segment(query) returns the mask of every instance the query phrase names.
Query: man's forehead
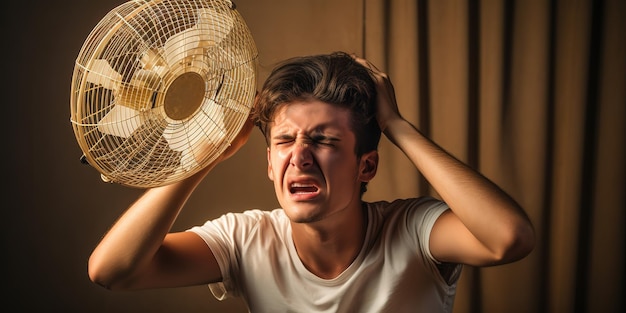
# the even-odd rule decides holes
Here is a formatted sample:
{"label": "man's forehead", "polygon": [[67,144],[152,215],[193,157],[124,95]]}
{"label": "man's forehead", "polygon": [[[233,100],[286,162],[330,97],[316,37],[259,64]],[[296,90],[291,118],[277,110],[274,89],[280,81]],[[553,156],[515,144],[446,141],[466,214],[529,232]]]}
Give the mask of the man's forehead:
{"label": "man's forehead", "polygon": [[277,109],[273,115],[269,126],[272,128],[276,127],[280,129],[285,128],[350,128],[350,111],[346,108],[322,102],[316,101],[314,102],[298,102],[284,105]]}

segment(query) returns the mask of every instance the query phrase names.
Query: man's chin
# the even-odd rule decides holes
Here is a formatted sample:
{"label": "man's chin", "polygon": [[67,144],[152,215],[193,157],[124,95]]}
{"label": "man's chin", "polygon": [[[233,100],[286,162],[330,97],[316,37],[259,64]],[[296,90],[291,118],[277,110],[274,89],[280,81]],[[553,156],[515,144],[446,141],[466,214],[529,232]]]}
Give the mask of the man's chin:
{"label": "man's chin", "polygon": [[292,207],[291,209],[285,210],[286,214],[289,218],[292,223],[304,224],[317,222],[321,219],[321,215],[316,209],[310,208],[301,207],[295,208]]}

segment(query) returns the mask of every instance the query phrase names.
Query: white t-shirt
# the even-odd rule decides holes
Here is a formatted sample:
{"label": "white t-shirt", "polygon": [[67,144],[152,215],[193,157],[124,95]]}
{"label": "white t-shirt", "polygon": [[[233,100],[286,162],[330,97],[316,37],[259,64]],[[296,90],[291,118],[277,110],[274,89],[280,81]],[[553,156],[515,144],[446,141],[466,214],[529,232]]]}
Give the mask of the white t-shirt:
{"label": "white t-shirt", "polygon": [[364,245],[353,263],[337,277],[332,279],[323,279],[309,272],[298,257],[292,240],[290,223],[282,208],[270,211],[252,210],[241,213],[230,213],[189,230],[202,237],[213,252],[221,269],[223,281],[209,286],[217,300],[230,296],[243,296],[251,312],[417,312],[452,312],[457,282],[461,272],[461,265],[453,265],[452,274],[446,279],[442,277],[438,268],[439,263],[431,256],[428,245],[430,232],[436,219],[448,208],[446,204],[432,198],[422,198],[396,200],[392,202],[375,202],[367,204],[368,226]]}

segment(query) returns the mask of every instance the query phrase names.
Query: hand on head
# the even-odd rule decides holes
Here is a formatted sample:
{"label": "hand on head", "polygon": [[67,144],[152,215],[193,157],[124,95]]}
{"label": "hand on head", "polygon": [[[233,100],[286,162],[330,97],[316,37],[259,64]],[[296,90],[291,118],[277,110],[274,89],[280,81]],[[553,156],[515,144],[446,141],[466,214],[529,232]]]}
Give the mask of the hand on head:
{"label": "hand on head", "polygon": [[355,60],[369,70],[377,86],[377,118],[381,131],[385,131],[392,119],[402,119],[401,115],[398,108],[393,85],[388,75],[380,70],[373,64],[369,61],[356,55],[352,55]]}

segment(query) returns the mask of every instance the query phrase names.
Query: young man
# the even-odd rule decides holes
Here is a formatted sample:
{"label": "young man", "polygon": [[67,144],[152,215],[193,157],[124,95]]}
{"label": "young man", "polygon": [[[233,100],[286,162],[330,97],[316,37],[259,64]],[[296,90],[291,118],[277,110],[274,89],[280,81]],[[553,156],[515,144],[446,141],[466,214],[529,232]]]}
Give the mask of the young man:
{"label": "young man", "polygon": [[[233,154],[245,143],[253,126],[249,122],[222,157],[199,173],[181,182],[148,190],[117,221],[95,249],[89,261],[89,276],[95,282],[113,290],[169,287],[208,284],[217,299],[229,295],[243,297],[252,312],[451,312],[461,265],[490,266],[513,262],[526,256],[534,248],[534,230],[525,213],[512,199],[486,178],[457,160],[426,138],[399,114],[391,80],[366,60],[343,53],[288,59],[274,70],[257,96],[252,119],[267,138],[268,176],[273,182],[281,208],[269,211],[252,210],[241,213],[230,213],[184,232],[171,233],[170,229],[187,198],[213,167]],[[361,200],[367,184],[375,175],[378,163],[377,145],[382,131],[388,139],[401,149],[441,196],[441,200],[425,197],[368,203]]]}

